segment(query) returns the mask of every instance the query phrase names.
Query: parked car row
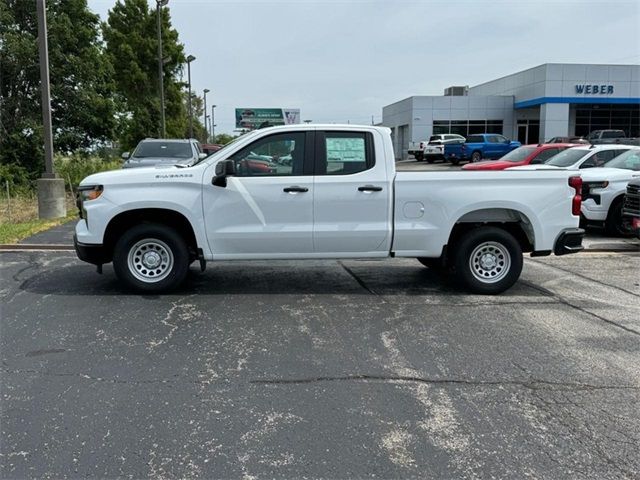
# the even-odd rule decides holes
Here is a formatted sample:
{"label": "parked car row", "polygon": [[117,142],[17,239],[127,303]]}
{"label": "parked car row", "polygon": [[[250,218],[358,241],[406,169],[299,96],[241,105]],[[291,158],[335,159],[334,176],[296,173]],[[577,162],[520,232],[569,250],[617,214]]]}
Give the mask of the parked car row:
{"label": "parked car row", "polygon": [[[460,135],[452,134],[444,134],[432,135],[428,141],[410,142],[408,151],[408,155],[413,155],[417,161],[425,160],[429,163],[439,160],[450,161],[454,166],[464,161],[475,163],[487,159],[504,159],[504,155],[521,146],[520,142],[512,141],[501,135],[493,133],[471,134],[466,138]],[[573,136],[561,137],[553,137],[544,144],[559,144],[575,146],[580,144],[589,145],[607,145],[640,146],[640,139],[627,137],[623,130],[595,130],[586,137]],[[529,161],[522,164],[533,163]]]}
{"label": "parked car row", "polygon": [[[462,169],[466,171],[501,170],[515,171],[530,170],[580,170],[582,179],[582,192],[581,221],[583,226],[594,226],[603,227],[610,235],[628,235],[632,230],[631,220],[623,212],[624,197],[628,182],[640,177],[640,147],[613,144],[605,145],[542,144],[521,146],[498,160],[467,164]],[[556,155],[548,156],[555,151]]]}

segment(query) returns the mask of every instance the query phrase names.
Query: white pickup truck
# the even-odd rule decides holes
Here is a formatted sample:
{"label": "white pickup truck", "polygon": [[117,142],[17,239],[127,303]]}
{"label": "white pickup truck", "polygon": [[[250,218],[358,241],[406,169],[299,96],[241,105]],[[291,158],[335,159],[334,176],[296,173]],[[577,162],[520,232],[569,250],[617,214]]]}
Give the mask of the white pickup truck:
{"label": "white pickup truck", "polygon": [[[261,259],[311,259],[413,257],[429,268],[452,270],[462,284],[475,293],[498,294],[513,285],[521,274],[523,252],[539,255],[574,253],[582,249],[583,230],[579,228],[581,179],[568,171],[522,172],[396,172],[390,132],[388,128],[350,125],[300,125],[268,128],[248,133],[205,159],[188,166],[154,167],[97,173],[84,179],[79,188],[78,204],[81,218],[76,227],[74,242],[79,259],[98,265],[113,261],[115,273],[124,284],[140,292],[162,292],[182,284],[191,263],[198,260],[203,270],[207,261]],[[252,159],[258,154],[272,160],[258,162]]]}
{"label": "white pickup truck", "polygon": [[422,161],[426,159],[428,163],[432,163],[436,160],[444,160],[444,145],[451,143],[465,143],[466,140],[464,136],[453,134],[435,134],[430,137],[429,141],[411,142],[409,144],[408,154],[413,155],[416,161]]}

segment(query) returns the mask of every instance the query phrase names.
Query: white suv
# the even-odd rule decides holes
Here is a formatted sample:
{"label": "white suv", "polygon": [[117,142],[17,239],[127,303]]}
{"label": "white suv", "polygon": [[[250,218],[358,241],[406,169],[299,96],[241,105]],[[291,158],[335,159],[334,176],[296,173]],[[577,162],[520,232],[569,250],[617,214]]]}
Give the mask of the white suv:
{"label": "white suv", "polygon": [[586,223],[604,226],[608,234],[615,235],[628,235],[630,231],[627,218],[623,217],[622,212],[623,203],[627,185],[629,181],[640,177],[640,147],[633,147],[628,151],[618,156],[600,168],[590,169],[580,173],[583,181],[581,214]]}

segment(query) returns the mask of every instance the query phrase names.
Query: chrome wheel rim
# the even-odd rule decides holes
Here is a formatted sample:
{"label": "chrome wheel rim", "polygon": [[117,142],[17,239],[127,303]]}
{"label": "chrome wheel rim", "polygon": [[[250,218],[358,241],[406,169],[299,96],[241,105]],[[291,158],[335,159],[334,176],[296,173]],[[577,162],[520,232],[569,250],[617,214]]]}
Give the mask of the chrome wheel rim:
{"label": "chrome wheel rim", "polygon": [[137,242],[130,250],[128,256],[128,268],[132,275],[138,280],[147,283],[155,283],[161,281],[169,275],[173,267],[174,261],[173,253],[166,243],[157,239],[144,239]]}
{"label": "chrome wheel rim", "polygon": [[498,242],[491,241],[484,242],[476,247],[471,254],[469,261],[469,267],[474,277],[478,280],[484,283],[495,283],[503,279],[509,272],[511,265],[511,257],[506,247]]}

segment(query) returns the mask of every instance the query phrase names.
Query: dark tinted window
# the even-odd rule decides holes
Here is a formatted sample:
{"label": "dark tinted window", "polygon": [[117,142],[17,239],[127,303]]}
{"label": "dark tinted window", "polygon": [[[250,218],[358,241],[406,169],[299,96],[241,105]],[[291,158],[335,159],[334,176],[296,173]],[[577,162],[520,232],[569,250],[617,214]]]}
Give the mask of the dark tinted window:
{"label": "dark tinted window", "polygon": [[533,164],[539,164],[544,163],[548,160],[555,155],[559,153],[560,150],[556,148],[549,148],[542,151],[532,159],[530,163]]}
{"label": "dark tinted window", "polygon": [[467,143],[484,143],[484,137],[482,136],[470,135],[472,136],[467,137]]}
{"label": "dark tinted window", "polygon": [[305,155],[305,132],[291,132],[282,134],[273,135],[259,139],[233,155],[231,159],[236,163],[237,176],[247,177],[260,176],[279,176],[302,175]]}
{"label": "dark tinted window", "polygon": [[610,130],[612,131],[604,131],[601,138],[623,138],[624,136],[624,132],[620,131]]}

